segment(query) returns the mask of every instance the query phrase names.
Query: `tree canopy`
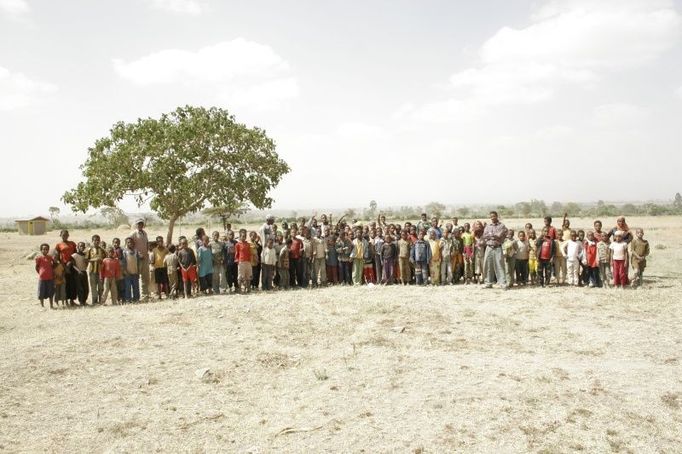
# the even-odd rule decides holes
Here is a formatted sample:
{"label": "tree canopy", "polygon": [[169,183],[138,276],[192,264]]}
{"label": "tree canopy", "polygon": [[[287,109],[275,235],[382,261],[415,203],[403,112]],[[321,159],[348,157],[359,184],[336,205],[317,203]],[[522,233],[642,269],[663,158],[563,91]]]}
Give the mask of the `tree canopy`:
{"label": "tree canopy", "polygon": [[112,126],[109,136],[99,139],[88,151],[88,158],[81,167],[85,180],[63,195],[62,199],[76,211],[86,212],[90,207],[114,206],[126,196],[133,196],[140,207],[148,201],[150,206],[161,218],[169,221],[167,240],[171,241],[175,222],[181,217],[207,207],[248,203],[259,209],[269,208],[273,201],[267,194],[289,170],[288,165],[276,154],[274,141],[257,127],[251,128],[239,123],[225,109],[185,106],[163,115],[159,119],[147,118],[131,123],[118,122]]}

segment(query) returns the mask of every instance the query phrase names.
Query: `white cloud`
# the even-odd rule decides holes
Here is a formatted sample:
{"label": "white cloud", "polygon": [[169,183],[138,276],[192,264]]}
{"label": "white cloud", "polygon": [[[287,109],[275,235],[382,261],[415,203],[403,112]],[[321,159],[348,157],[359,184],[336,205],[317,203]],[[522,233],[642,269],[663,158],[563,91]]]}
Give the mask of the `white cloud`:
{"label": "white cloud", "polygon": [[221,93],[220,98],[231,105],[238,107],[248,107],[255,110],[268,110],[279,107],[282,102],[297,98],[300,92],[297,80],[293,77],[289,77],[270,80],[259,84],[244,87],[240,89],[226,89]]}
{"label": "white cloud", "polygon": [[411,114],[413,119],[424,122],[443,123],[454,123],[452,122],[463,123],[478,119],[485,113],[486,109],[483,105],[471,99],[451,99],[444,101],[440,101],[428,103],[413,110]]}
{"label": "white cloud", "polygon": [[682,99],[682,86],[680,86],[675,92],[675,93],[678,97]]}
{"label": "white cloud", "polygon": [[56,86],[52,84],[40,81],[33,80],[21,73],[13,73],[5,68],[0,67],[0,111],[9,111],[26,107],[32,105],[42,96],[53,92],[57,90]]}
{"label": "white cloud", "polygon": [[241,38],[236,39],[201,48],[195,52],[175,49],[169,49],[156,52],[131,62],[125,62],[119,59],[114,60],[115,70],[120,76],[137,84],[144,85],[160,83],[194,82],[209,83],[230,80],[240,77],[261,76],[270,73],[283,73],[289,70],[289,65],[268,46],[257,43]]}
{"label": "white cloud", "polygon": [[629,126],[636,127],[649,116],[649,112],[641,107],[627,103],[614,103],[596,106],[593,110],[593,121],[597,126],[604,127],[624,127]]}
{"label": "white cloud", "polygon": [[297,80],[291,75],[290,65],[269,46],[250,41],[243,38],[236,39],[201,48],[196,51],[169,49],[159,51],[129,62],[118,59],[113,60],[114,68],[119,76],[140,86],[161,85],[177,85],[210,91],[221,100],[236,105],[248,105],[255,109],[267,109],[276,107],[283,101],[297,97],[299,93]]}
{"label": "white cloud", "polygon": [[205,9],[203,4],[195,0],[149,0],[154,8],[177,14],[199,15],[203,13]]}
{"label": "white cloud", "polygon": [[643,66],[656,59],[678,42],[682,36],[682,18],[670,0],[554,0],[546,3],[532,15],[530,25],[519,29],[504,27],[498,31],[481,46],[476,65],[453,74],[449,80],[454,94],[450,100],[429,105],[415,111],[421,119],[454,118],[501,104],[534,104],[552,99],[560,88],[565,85],[592,86],[612,72]]}
{"label": "white cloud", "polygon": [[9,16],[13,18],[17,18],[30,12],[30,8],[28,4],[25,0],[0,0],[0,10]]}
{"label": "white cloud", "polygon": [[387,138],[386,131],[381,127],[376,125],[359,122],[347,122],[341,124],[337,127],[336,134],[341,138],[354,141],[356,140],[361,141],[382,140]]}

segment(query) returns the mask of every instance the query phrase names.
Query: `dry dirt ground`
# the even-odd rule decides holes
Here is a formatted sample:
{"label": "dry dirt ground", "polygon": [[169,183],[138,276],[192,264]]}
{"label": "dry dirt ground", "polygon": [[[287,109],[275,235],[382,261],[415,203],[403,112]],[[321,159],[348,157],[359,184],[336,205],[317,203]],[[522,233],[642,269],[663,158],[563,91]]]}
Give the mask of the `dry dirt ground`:
{"label": "dry dirt ground", "polygon": [[[334,288],[239,296],[225,296],[77,310],[42,310],[35,298],[36,277],[31,262],[23,257],[43,240],[57,243],[56,231],[43,238],[0,234],[0,450],[11,452],[327,452],[682,452],[682,321],[680,271],[682,248],[681,218],[629,219],[630,225],[645,225],[652,249],[645,287],[638,290],[527,288],[505,292],[472,286],[428,288]],[[90,232],[74,231],[73,239],[89,238]],[[195,372],[209,368],[202,378]],[[114,231],[103,234],[108,242]],[[576,227],[589,222],[575,220]]]}

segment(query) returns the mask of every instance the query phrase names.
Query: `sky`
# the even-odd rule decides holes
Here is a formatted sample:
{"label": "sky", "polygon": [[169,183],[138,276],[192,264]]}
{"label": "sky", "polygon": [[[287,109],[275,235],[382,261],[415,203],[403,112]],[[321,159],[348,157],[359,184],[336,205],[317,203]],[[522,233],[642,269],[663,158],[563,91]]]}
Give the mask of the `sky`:
{"label": "sky", "polygon": [[[437,1],[388,0],[327,2],[313,0],[231,1],[207,0],[118,0],[114,2],[27,0],[0,0],[0,152],[5,170],[0,181],[0,217],[46,215],[50,205],[69,211],[60,201],[61,195],[82,180],[79,168],[96,139],[107,136],[113,123],[157,116],[185,104],[226,107],[240,122],[265,129],[292,170],[271,193],[275,209],[367,207],[372,199],[382,206],[422,205],[435,200],[453,206],[469,204],[507,204],[534,198],[548,201],[667,200],[682,189],[679,178],[682,160],[682,0],[525,0]],[[138,211],[131,199],[121,204],[126,211]]]}

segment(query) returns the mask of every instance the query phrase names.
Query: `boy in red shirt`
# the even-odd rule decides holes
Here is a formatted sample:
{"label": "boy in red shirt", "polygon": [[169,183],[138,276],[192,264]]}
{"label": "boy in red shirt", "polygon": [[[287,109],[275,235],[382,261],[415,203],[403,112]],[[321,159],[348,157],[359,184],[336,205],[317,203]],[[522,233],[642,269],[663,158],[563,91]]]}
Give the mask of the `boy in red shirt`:
{"label": "boy in red shirt", "polygon": [[584,254],[583,255],[583,264],[587,272],[588,287],[601,287],[599,267],[599,261],[597,243],[594,231],[587,231],[587,238],[584,242],[583,247]]}
{"label": "boy in red shirt", "polygon": [[112,304],[117,304],[118,300],[118,290],[117,281],[121,276],[120,262],[117,258],[116,250],[110,246],[107,250],[108,257],[103,260],[100,267],[100,278],[103,282],[103,292],[100,303],[103,305],[106,304],[106,300],[109,292],[111,292]]}
{"label": "boy in red shirt", "polygon": [[250,243],[246,241],[247,232],[244,228],[239,231],[239,240],[235,247],[235,260],[238,265],[238,286],[240,292],[249,293],[253,276],[252,271],[252,255]]}
{"label": "boy in red shirt", "polygon": [[536,251],[538,262],[538,275],[541,286],[543,287],[550,282],[552,270],[552,265],[554,261],[556,250],[555,242],[550,235],[550,230],[548,226],[545,226],[542,231],[542,237],[536,241]]}
{"label": "boy in red shirt", "polygon": [[53,309],[54,288],[54,259],[49,255],[50,245],[43,243],[40,247],[41,255],[36,257],[35,262],[35,268],[39,278],[38,292],[38,296],[41,306],[44,307],[44,299],[49,299],[51,309]]}

